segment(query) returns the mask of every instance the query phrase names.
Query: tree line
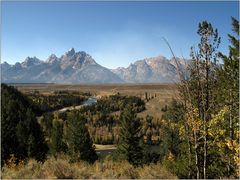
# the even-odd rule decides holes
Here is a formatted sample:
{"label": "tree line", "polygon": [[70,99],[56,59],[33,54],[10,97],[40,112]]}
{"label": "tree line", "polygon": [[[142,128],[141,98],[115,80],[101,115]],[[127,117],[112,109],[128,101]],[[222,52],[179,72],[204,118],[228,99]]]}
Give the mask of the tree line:
{"label": "tree line", "polygon": [[28,98],[30,98],[34,109],[34,112],[38,115],[40,115],[46,112],[49,112],[60,109],[64,107],[70,106],[79,105],[85,100],[87,99],[88,95],[81,95],[74,93],[62,93],[60,90],[60,94],[57,90],[57,92],[54,92],[54,94],[45,95],[38,93],[34,92],[36,93],[27,94]]}
{"label": "tree line", "polygon": [[239,177],[239,160],[238,156],[239,138],[239,22],[234,18],[232,18],[232,25],[233,35],[228,35],[230,43],[228,56],[218,52],[218,47],[220,43],[220,38],[217,30],[212,27],[211,23],[204,21],[200,23],[197,32],[200,37],[200,42],[197,48],[191,47],[191,57],[192,61],[188,68],[189,76],[184,76],[184,72],[179,71],[179,75],[181,81],[178,85],[180,95],[180,99],[176,102],[172,104],[166,109],[165,118],[169,124],[168,130],[173,133],[168,133],[169,138],[174,140],[167,143],[172,142],[173,144],[168,146],[168,150],[165,154],[165,162],[179,177],[186,178],[194,178],[199,179],[228,177],[233,178]]}

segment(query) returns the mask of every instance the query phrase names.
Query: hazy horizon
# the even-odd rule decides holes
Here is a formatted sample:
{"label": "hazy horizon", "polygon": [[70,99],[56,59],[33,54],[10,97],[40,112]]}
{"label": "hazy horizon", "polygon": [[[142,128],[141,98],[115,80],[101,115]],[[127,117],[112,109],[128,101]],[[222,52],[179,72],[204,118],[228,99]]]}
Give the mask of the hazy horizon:
{"label": "hazy horizon", "polygon": [[24,61],[27,56],[33,57],[34,56],[42,60],[46,60],[50,54],[55,54],[59,57],[70,48],[74,48],[77,51],[84,51],[91,55],[98,63],[107,68],[127,67],[131,63],[137,60],[161,55],[167,58],[171,58],[172,56],[166,44],[162,39],[163,36],[168,40],[177,56],[182,57],[189,58],[190,51],[190,47],[197,44],[199,40],[197,33],[197,28],[200,21],[206,20],[212,23],[213,27],[218,29],[221,40],[219,50],[224,53],[228,53],[228,39],[227,34],[231,32],[231,16],[238,18],[238,2],[160,2],[79,2],[75,1],[71,2],[54,1],[50,2],[12,2],[3,1],[2,6],[2,49],[1,62],[5,61],[11,64]]}

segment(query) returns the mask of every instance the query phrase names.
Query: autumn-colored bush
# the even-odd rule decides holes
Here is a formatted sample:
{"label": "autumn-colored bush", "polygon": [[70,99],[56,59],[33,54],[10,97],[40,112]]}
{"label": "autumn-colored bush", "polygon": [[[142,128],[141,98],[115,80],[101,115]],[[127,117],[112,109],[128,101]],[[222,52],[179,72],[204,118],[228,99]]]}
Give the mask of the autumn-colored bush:
{"label": "autumn-colored bush", "polygon": [[154,164],[146,165],[142,167],[135,168],[130,164],[126,161],[113,161],[111,158],[107,157],[105,159],[97,161],[93,164],[89,164],[85,162],[81,161],[81,162],[70,163],[70,158],[67,156],[62,154],[55,157],[51,156],[43,163],[30,159],[25,165],[10,167],[5,166],[2,170],[2,178],[18,178],[25,179],[23,178],[44,179],[53,179],[58,178],[62,179],[66,178],[89,179],[103,179],[101,178],[110,179],[125,179],[144,178],[150,179],[152,178],[157,179],[176,178],[176,176],[167,171],[161,164]]}

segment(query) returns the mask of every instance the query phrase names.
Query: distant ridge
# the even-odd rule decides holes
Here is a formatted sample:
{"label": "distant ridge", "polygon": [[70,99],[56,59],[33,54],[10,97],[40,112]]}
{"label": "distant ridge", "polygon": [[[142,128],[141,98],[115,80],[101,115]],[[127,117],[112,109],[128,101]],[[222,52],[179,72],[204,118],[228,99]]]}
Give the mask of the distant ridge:
{"label": "distant ridge", "polygon": [[[172,59],[168,60],[168,59],[162,56],[157,56],[157,57],[142,59],[144,60],[137,60],[135,63],[131,64],[126,68],[121,67],[116,69],[112,69],[112,73],[113,72],[119,76],[120,78],[126,82],[133,83],[173,83],[178,81],[179,79],[177,72],[177,67],[174,59]],[[182,59],[177,58],[178,64],[179,64],[182,71],[185,72],[187,66],[190,61],[186,61],[186,62]]]}
{"label": "distant ridge", "polygon": [[[173,59],[169,60],[162,56],[161,56],[139,60],[130,65],[126,68],[118,68],[110,70],[98,64],[90,55],[83,51],[75,52],[75,48],[72,48],[59,57],[52,53],[45,61],[41,60],[36,57],[28,57],[21,63],[17,62],[13,66],[5,62],[1,64],[1,82],[14,84],[19,83],[46,83],[69,84],[103,84],[126,83],[172,83],[178,81],[177,73],[177,69]],[[183,60],[178,58],[179,63],[182,69],[186,70],[186,66]]]}
{"label": "distant ridge", "polygon": [[18,62],[14,65],[10,65],[5,62],[1,65],[1,70],[2,74],[1,78],[2,82],[21,83],[91,83],[121,83],[123,82],[117,75],[113,73],[108,69],[98,64],[90,55],[83,51],[75,52],[74,48],[72,48],[59,58],[55,54],[50,55],[48,59],[44,61],[40,60],[35,57],[27,57],[24,62],[20,63]]}

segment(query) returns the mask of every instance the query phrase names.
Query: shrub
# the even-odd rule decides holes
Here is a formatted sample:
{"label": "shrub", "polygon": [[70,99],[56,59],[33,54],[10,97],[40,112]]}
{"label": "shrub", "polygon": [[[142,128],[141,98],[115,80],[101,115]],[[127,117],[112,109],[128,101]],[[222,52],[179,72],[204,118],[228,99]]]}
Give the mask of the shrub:
{"label": "shrub", "polygon": [[107,157],[101,161],[97,161],[93,164],[88,163],[84,161],[74,162],[76,163],[70,163],[70,157],[63,154],[58,154],[56,157],[52,156],[48,157],[44,163],[38,162],[35,160],[30,160],[24,165],[18,165],[14,167],[10,167],[4,166],[2,169],[2,178],[21,178],[19,179],[28,178],[39,179],[56,178],[65,179],[63,178],[86,179],[99,179],[103,178],[122,179],[146,178],[165,179],[170,178],[172,179],[176,177],[165,169],[161,164],[155,164],[145,165],[142,167],[135,168],[135,167],[126,161],[114,161],[110,158]]}

